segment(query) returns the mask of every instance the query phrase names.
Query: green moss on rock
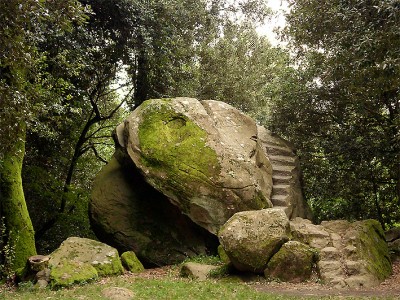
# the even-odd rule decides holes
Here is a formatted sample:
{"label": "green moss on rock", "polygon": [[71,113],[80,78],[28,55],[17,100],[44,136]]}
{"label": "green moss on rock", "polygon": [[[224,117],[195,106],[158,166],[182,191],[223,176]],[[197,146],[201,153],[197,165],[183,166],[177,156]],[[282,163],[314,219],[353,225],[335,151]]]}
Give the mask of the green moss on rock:
{"label": "green moss on rock", "polygon": [[219,245],[217,249],[218,253],[219,256],[221,260],[225,263],[230,263],[230,261],[229,257],[224,249],[222,245]]}
{"label": "green moss on rock", "polygon": [[359,231],[359,238],[357,248],[360,249],[361,254],[361,258],[366,261],[368,270],[373,274],[380,280],[383,280],[389,276],[392,272],[392,268],[389,253],[388,246],[386,242],[383,230],[380,224],[377,220],[364,220],[366,221],[354,222],[353,227]]}
{"label": "green moss on rock", "polygon": [[84,263],[75,261],[70,261],[64,260],[55,268],[51,270],[50,277],[50,287],[53,289],[61,288],[70,286],[74,284],[81,284],[89,282],[98,278],[98,273],[96,269],[88,263]]}
{"label": "green moss on rock", "polygon": [[106,261],[100,262],[96,261],[92,262],[92,266],[96,269],[100,277],[101,276],[120,275],[122,274],[124,270],[120,259],[117,255]]}
{"label": "green moss on rock", "polygon": [[133,251],[126,251],[128,252],[124,252],[121,256],[121,260],[124,267],[129,271],[133,273],[138,273],[143,271],[145,269],[144,268],[142,264],[139,260],[136,255]]}
{"label": "green moss on rock", "polygon": [[190,199],[193,195],[198,194],[200,186],[212,184],[212,180],[218,176],[220,171],[220,166],[215,150],[206,145],[207,139],[207,132],[201,128],[186,116],[173,110],[168,104],[168,100],[150,100],[142,104],[142,121],[139,126],[139,137],[141,149],[141,163],[159,176],[153,177],[153,184],[157,187],[166,187],[171,190],[178,196],[180,195]]}
{"label": "green moss on rock", "polygon": [[318,254],[316,250],[302,243],[294,241],[291,241],[284,244],[281,248],[270,260],[264,273],[267,278],[279,279],[279,280],[287,282],[301,282],[310,279],[317,260]]}

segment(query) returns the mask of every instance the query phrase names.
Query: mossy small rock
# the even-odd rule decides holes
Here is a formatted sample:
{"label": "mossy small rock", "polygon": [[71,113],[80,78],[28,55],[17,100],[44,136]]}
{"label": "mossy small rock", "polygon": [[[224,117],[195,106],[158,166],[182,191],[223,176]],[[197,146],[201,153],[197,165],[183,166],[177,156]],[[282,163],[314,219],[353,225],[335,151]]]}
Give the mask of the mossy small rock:
{"label": "mossy small rock", "polygon": [[273,208],[256,211],[250,211],[240,212],[231,217],[221,229],[218,236],[221,244],[225,250],[230,260],[236,269],[243,271],[247,271],[257,273],[263,273],[267,266],[268,261],[280,248],[283,244],[289,240],[289,221],[284,211],[278,208]]}
{"label": "mossy small rock", "polygon": [[50,287],[54,289],[59,288],[67,287],[76,284],[80,284],[89,282],[98,278],[99,276],[97,271],[91,264],[72,260],[61,260],[57,265],[57,267],[52,269],[50,275]]}
{"label": "mossy small rock", "polygon": [[265,269],[264,273],[267,278],[278,279],[285,282],[294,282],[294,283],[306,281],[310,279],[315,268],[318,256],[317,251],[307,245],[294,241],[289,241],[283,245],[279,251],[271,258],[266,269]]}
{"label": "mossy small rock", "polygon": [[[66,276],[66,284],[70,284],[71,280],[72,282],[79,281],[81,277],[85,278],[89,276],[91,279],[92,268],[96,269],[96,276],[101,276],[118,275],[123,273],[123,268],[118,253],[116,249],[100,242],[88,239],[75,237],[70,237],[62,243],[60,247],[57,250],[50,254],[49,266],[51,270],[50,278],[51,286],[60,285],[57,283],[53,283],[54,280],[60,281],[63,272],[70,275]],[[76,270],[72,270],[74,266],[78,266]],[[79,279],[74,279],[67,279],[71,277]],[[83,274],[79,275],[80,271]]]}
{"label": "mossy small rock", "polygon": [[219,256],[221,260],[225,263],[230,263],[230,260],[227,254],[222,245],[219,245],[217,249],[218,253]]}
{"label": "mossy small rock", "polygon": [[143,271],[144,269],[143,265],[142,264],[139,260],[136,255],[133,251],[126,251],[128,252],[124,252],[121,256],[121,260],[123,265],[126,269],[127,270],[133,273],[138,273]]}

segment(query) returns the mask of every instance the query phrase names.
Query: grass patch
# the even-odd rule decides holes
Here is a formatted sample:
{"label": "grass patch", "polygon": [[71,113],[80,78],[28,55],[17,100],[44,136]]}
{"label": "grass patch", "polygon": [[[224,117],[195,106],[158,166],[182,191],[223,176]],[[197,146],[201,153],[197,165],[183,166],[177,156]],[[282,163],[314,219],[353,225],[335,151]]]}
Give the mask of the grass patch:
{"label": "grass patch", "polygon": [[[48,289],[40,290],[36,290],[31,287],[24,287],[18,290],[0,290],[0,299],[11,300],[52,299],[73,300],[108,299],[102,295],[102,291],[109,287],[115,287],[126,288],[134,292],[133,299],[154,300],[160,299],[183,300],[191,299],[192,300],[227,299],[260,300],[299,299],[299,297],[270,294],[257,291],[243,283],[235,282],[234,283],[228,282],[211,280],[203,281],[196,281],[178,278],[149,279],[123,276],[119,276],[92,283],[61,290],[53,291]],[[322,297],[305,297],[301,299],[344,299],[340,296],[336,297],[334,296]],[[346,299],[362,299],[358,298],[346,297]]]}
{"label": "grass patch", "polygon": [[219,256],[214,256],[198,255],[200,256],[196,256],[185,259],[183,263],[182,261],[182,264],[189,262],[199,263],[202,264],[220,266],[218,265],[223,265],[224,263]]}
{"label": "grass patch", "polygon": [[61,299],[66,300],[71,299],[107,299],[102,294],[102,290],[108,287],[122,287],[133,291],[135,295],[135,299],[151,300],[156,299],[180,299],[184,300],[191,299],[197,300],[222,299],[295,299],[281,296],[268,295],[254,290],[244,284],[232,283],[226,283],[208,280],[208,281],[199,282],[185,279],[155,279],[133,278],[131,280],[120,277],[113,277],[105,283],[101,281],[71,288],[54,291],[47,289],[43,290],[21,289],[16,291],[4,290],[0,292],[0,299],[12,300],[15,299],[21,300],[42,299]]}

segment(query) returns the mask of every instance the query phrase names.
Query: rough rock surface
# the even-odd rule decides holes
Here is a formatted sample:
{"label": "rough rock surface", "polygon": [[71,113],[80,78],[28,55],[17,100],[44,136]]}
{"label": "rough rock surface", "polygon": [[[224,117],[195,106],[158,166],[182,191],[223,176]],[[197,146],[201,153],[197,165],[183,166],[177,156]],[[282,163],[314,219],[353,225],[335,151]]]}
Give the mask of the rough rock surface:
{"label": "rough rock surface", "polygon": [[371,287],[377,285],[391,274],[391,264],[387,245],[385,239],[384,234],[379,222],[372,220],[359,221],[351,223],[347,221],[340,220],[332,221],[325,221],[318,225],[313,225],[310,221],[297,218],[291,221],[291,230],[293,239],[303,242],[319,250],[320,259],[318,263],[318,267],[320,274],[322,280],[337,287]]}
{"label": "rough rock surface", "polygon": [[129,271],[133,273],[138,273],[144,271],[144,268],[142,264],[138,259],[136,255],[133,251],[128,251],[121,254],[121,261],[124,267]]}
{"label": "rough rock surface", "polygon": [[308,219],[312,219],[311,211],[307,203],[304,199],[301,184],[301,180],[300,163],[293,146],[287,141],[274,134],[262,126],[258,126],[258,139],[267,155],[272,166],[272,177],[273,185],[271,199],[274,207],[283,207],[290,220],[296,217]]}
{"label": "rough rock surface", "polygon": [[85,283],[97,279],[99,276],[97,271],[91,264],[73,260],[68,260],[66,259],[61,261],[51,270],[50,275],[50,287],[55,289],[60,288],[68,287],[74,284]]}
{"label": "rough rock surface", "polygon": [[271,166],[257,139],[257,127],[255,121],[227,104],[215,101],[200,101],[190,98],[176,98],[164,100],[147,100],[133,112],[117,130],[117,139],[121,147],[125,149],[135,164],[145,176],[146,181],[166,196],[196,223],[212,233],[216,234],[220,227],[236,212],[246,210],[255,210],[271,207],[270,197],[272,186],[272,171]]}
{"label": "rough rock surface", "polygon": [[72,273],[69,275],[72,277],[79,274],[79,272],[73,270],[73,266],[78,266],[87,273],[93,273],[92,268],[96,271],[96,275],[102,276],[113,275],[118,275],[123,273],[123,269],[117,250],[107,245],[100,242],[84,238],[70,237],[61,244],[59,248],[50,254],[49,266],[51,270],[51,274],[50,277],[54,279],[55,273],[61,273],[65,270],[70,269]]}
{"label": "rough rock surface", "polygon": [[294,282],[294,283],[307,281],[311,278],[312,274],[316,269],[316,263],[318,259],[318,254],[317,250],[305,244],[295,241],[289,241],[283,245],[280,249],[271,259],[268,263],[268,265],[264,272],[264,273],[267,278],[278,279],[285,282]]}
{"label": "rough rock surface", "polygon": [[109,287],[102,290],[102,296],[110,300],[129,300],[134,299],[135,294],[133,291],[126,288],[118,287]]}
{"label": "rough rock surface", "polygon": [[205,280],[208,278],[211,271],[219,269],[219,267],[218,266],[202,264],[198,263],[190,262],[186,262],[188,263],[183,264],[181,268],[180,274],[184,277],[188,277],[192,279]]}
{"label": "rough rock surface", "polygon": [[235,268],[241,271],[248,271],[256,273],[263,273],[267,266],[269,259],[279,250],[283,244],[289,240],[289,235],[290,231],[288,218],[283,210],[279,208],[273,208],[256,211],[252,211],[240,212],[231,217],[221,229],[218,236],[221,244]]}
{"label": "rough rock surface", "polygon": [[123,153],[117,151],[111,160],[96,177],[92,194],[92,200],[89,207],[92,227],[99,239],[118,248],[121,252],[133,250],[141,261],[148,265],[153,266],[179,263],[188,257],[207,254],[210,249],[217,247],[218,241],[212,234],[193,223],[187,216],[183,215],[175,205],[171,204],[167,198],[148,184],[130,160],[124,157]]}
{"label": "rough rock surface", "polygon": [[[90,203],[90,215],[92,226],[99,239],[123,251],[133,250],[143,263],[155,265],[171,264],[183,261],[187,257],[214,252],[218,244],[216,235],[221,226],[236,212],[268,208],[272,206],[271,195],[273,179],[277,198],[282,197],[280,187],[289,185],[291,196],[283,209],[292,217],[297,216],[308,217],[305,203],[301,204],[298,196],[301,191],[297,186],[300,175],[295,173],[298,169],[291,170],[290,176],[281,176],[273,170],[270,162],[275,154],[269,150],[269,135],[250,118],[231,106],[217,101],[200,101],[189,98],[174,98],[176,99],[152,100],[146,101],[131,114],[115,131],[116,150],[114,156],[98,175],[95,180]],[[293,149],[285,148],[290,154],[290,160],[294,157]],[[279,207],[283,203],[275,202]]]}

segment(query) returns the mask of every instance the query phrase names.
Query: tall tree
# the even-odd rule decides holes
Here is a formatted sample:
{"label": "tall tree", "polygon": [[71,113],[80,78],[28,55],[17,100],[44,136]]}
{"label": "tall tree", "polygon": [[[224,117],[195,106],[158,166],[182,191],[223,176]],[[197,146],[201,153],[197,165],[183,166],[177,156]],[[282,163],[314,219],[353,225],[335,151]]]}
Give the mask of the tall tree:
{"label": "tall tree", "polygon": [[36,118],[38,107],[46,104],[44,99],[49,100],[40,84],[43,55],[37,51],[37,44],[42,38],[48,24],[58,24],[54,29],[60,32],[70,29],[72,22],[82,22],[84,18],[83,9],[76,1],[54,2],[12,0],[12,1],[0,1],[0,17],[2,24],[0,31],[0,100],[0,134],[0,214],[3,226],[0,244],[0,264],[8,270],[15,270],[25,265],[28,256],[36,253],[35,247],[32,224],[27,210],[22,186],[21,173],[22,163],[25,152],[26,128],[31,125]]}
{"label": "tall tree", "polygon": [[[287,16],[287,25],[283,33],[296,57],[297,71],[290,76],[294,80],[297,75],[298,86],[283,92],[284,97],[276,100],[273,110],[273,126],[296,142],[304,156],[307,194],[321,218],[337,217],[358,218],[374,217],[379,219],[383,225],[399,220],[400,188],[400,63],[399,59],[400,35],[400,5],[398,1],[385,0],[323,1],[289,0],[290,12]],[[330,205],[333,209],[327,209]]]}

